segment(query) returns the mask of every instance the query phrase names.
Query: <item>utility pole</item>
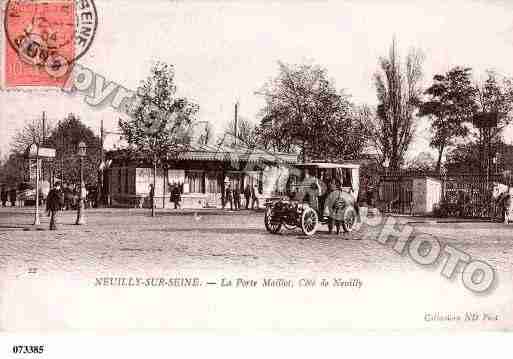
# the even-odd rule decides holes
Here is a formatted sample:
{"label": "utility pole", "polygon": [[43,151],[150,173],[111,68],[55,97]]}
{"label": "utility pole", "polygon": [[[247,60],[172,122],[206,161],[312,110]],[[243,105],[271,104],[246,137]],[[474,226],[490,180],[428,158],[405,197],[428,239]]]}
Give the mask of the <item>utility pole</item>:
{"label": "utility pole", "polygon": [[44,147],[44,143],[46,139],[46,115],[45,111],[43,111],[42,116],[42,144]]}
{"label": "utility pole", "polygon": [[234,141],[235,146],[237,144],[238,130],[238,108],[239,104],[237,101],[235,104],[235,109],[234,126],[234,137],[235,137]]}
{"label": "utility pole", "polygon": [[64,135],[62,131],[61,132],[61,148],[60,169],[60,180],[63,184],[64,182],[64,156],[65,150]]}
{"label": "utility pole", "polygon": [[[40,146],[45,146],[46,138],[46,115],[45,111],[43,111],[42,116],[42,138]],[[41,178],[43,182],[45,179],[45,175],[44,166],[41,166]]]}
{"label": "utility pole", "polygon": [[104,123],[102,118],[101,122],[100,133],[100,166],[98,183],[99,185],[97,196],[97,205],[103,204],[104,194],[104,168],[105,164],[104,151]]}

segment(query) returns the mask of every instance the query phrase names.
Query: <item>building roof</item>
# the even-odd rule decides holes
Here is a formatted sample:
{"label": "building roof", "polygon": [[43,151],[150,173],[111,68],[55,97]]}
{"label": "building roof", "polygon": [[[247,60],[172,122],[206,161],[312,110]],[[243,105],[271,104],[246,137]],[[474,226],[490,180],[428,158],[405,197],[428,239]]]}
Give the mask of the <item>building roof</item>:
{"label": "building roof", "polygon": [[[224,146],[191,144],[187,151],[179,152],[175,160],[194,161],[209,161],[232,162],[262,162],[285,163],[293,164],[297,163],[297,154],[292,153],[272,152],[257,148],[250,148],[242,145]],[[108,157],[114,159],[122,157],[129,158],[127,150],[115,150],[108,152]]]}

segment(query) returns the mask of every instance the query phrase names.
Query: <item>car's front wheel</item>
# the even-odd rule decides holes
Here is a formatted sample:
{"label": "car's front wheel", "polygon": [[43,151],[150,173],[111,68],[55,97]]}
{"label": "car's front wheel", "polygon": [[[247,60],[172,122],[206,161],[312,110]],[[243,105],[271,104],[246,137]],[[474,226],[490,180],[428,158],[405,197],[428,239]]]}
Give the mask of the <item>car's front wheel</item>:
{"label": "car's front wheel", "polygon": [[282,223],[273,221],[273,211],[272,206],[268,206],[266,210],[264,219],[265,223],[265,226],[268,232],[275,234],[280,232],[282,225]]}
{"label": "car's front wheel", "polygon": [[301,217],[301,228],[304,234],[308,236],[310,236],[316,233],[319,220],[318,217],[317,212],[312,208],[308,207],[303,210]]}

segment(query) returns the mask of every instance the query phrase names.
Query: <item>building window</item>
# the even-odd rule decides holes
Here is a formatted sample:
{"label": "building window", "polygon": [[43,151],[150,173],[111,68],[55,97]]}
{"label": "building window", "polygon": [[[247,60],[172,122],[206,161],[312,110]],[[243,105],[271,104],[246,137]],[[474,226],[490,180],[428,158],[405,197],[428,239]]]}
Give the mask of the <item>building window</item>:
{"label": "building window", "polygon": [[186,183],[188,183],[189,191],[191,193],[205,193],[204,188],[204,172],[202,171],[187,171],[186,174]]}

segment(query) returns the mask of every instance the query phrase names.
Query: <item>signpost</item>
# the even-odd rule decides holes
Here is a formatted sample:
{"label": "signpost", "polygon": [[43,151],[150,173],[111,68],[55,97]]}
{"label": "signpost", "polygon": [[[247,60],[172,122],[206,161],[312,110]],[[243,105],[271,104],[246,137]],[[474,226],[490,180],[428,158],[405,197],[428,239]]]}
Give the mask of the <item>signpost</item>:
{"label": "signpost", "polygon": [[41,168],[40,164],[42,158],[54,158],[56,153],[55,149],[49,148],[44,148],[33,142],[28,148],[26,152],[26,156],[29,160],[34,158],[36,161],[36,173],[35,180],[36,184],[35,195],[35,204],[34,225],[40,225],[39,202],[39,180]]}
{"label": "signpost", "polygon": [[84,211],[85,189],[84,184],[83,173],[84,159],[87,154],[87,146],[83,141],[78,144],[78,155],[80,158],[80,181],[79,204],[77,214],[76,225],[85,225]]}

